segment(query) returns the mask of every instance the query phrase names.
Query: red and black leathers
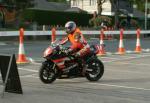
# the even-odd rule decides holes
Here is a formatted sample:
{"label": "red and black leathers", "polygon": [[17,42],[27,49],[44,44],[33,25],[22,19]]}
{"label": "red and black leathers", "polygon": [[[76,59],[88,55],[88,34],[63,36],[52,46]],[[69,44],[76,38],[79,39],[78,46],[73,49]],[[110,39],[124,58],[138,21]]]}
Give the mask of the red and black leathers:
{"label": "red and black leathers", "polygon": [[78,57],[83,57],[85,55],[90,52],[90,48],[83,35],[79,29],[77,28],[76,27],[75,31],[69,34],[68,35],[68,36],[61,41],[61,44],[64,44],[69,41],[71,44],[70,49],[69,47],[69,51],[72,53],[76,53],[74,54],[80,56]]}

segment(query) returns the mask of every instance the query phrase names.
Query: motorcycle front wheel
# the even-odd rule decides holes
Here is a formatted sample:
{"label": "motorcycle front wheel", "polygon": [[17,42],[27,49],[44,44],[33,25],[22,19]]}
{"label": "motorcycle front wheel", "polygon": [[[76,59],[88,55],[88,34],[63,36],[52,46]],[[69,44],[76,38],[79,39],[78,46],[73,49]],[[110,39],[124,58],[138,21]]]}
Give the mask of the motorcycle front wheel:
{"label": "motorcycle front wheel", "polygon": [[43,63],[41,67],[40,68],[39,73],[39,77],[42,82],[46,84],[49,84],[55,81],[56,79],[56,70],[55,72],[56,68],[56,67],[54,63]]}
{"label": "motorcycle front wheel", "polygon": [[93,59],[89,61],[87,65],[87,69],[90,69],[92,71],[86,71],[85,76],[89,81],[97,81],[103,76],[104,72],[104,66],[102,62],[98,59]]}

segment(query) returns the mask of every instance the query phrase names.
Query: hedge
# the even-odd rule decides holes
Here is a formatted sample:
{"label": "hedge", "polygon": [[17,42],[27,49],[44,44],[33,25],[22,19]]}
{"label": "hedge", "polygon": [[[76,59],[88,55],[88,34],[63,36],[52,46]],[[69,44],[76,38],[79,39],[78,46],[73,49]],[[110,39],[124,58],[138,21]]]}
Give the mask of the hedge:
{"label": "hedge", "polygon": [[28,9],[24,10],[24,11],[22,15],[22,17],[24,21],[29,20],[35,21],[40,25],[60,25],[64,26],[64,25],[66,22],[71,20],[76,22],[78,26],[88,26],[89,24],[89,19],[93,18],[92,17],[92,15],[91,14],[79,13],[67,12],[53,11],[32,9]]}
{"label": "hedge", "polygon": [[[78,26],[90,26],[89,21],[93,16],[92,14],[80,13],[69,12],[53,11],[45,10],[31,9],[27,9],[23,11],[22,15],[23,21],[35,21],[39,24],[37,25],[59,25],[64,26],[66,22],[71,20],[76,22]],[[139,18],[132,17],[132,19],[136,20],[141,28],[145,28],[143,27],[144,25],[144,20],[138,19]],[[111,18],[112,18],[112,25],[114,25],[114,18],[115,20],[114,16],[107,16]],[[126,17],[119,17],[119,21],[124,20],[122,19],[126,19]],[[150,20],[149,18],[148,21],[148,27],[149,29]]]}

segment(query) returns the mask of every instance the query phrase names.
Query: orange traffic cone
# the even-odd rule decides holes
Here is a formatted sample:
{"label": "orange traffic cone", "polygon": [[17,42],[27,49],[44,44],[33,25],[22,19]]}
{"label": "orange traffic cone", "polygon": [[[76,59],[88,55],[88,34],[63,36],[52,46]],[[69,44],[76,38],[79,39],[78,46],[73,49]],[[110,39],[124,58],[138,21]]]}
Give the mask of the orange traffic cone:
{"label": "orange traffic cone", "polygon": [[19,36],[20,41],[19,48],[19,52],[17,62],[19,64],[24,63],[28,63],[29,62],[26,58],[24,48],[23,41],[24,33],[24,29],[22,27],[20,30],[20,38]]}
{"label": "orange traffic cone", "polygon": [[55,43],[54,42],[56,39],[56,29],[54,28],[52,28],[51,33],[52,31],[51,38],[51,43]]}
{"label": "orange traffic cone", "polygon": [[[112,40],[112,35],[110,34],[108,34],[107,38],[109,39],[107,40]],[[108,31],[111,31],[111,28],[109,26]]]}
{"label": "orange traffic cone", "polygon": [[112,40],[112,35],[110,34],[108,34],[108,40]]}
{"label": "orange traffic cone", "polygon": [[100,56],[107,54],[106,53],[104,49],[105,45],[104,47],[104,40],[103,42],[104,38],[104,30],[102,28],[100,36],[100,42],[99,51],[97,55],[101,55]]}
{"label": "orange traffic cone", "polygon": [[118,51],[118,54],[124,54],[125,52],[125,50],[123,42],[123,29],[121,29],[120,32],[120,39]]}
{"label": "orange traffic cone", "polygon": [[141,53],[141,49],[140,38],[140,29],[137,29],[137,38],[135,51],[137,53]]}

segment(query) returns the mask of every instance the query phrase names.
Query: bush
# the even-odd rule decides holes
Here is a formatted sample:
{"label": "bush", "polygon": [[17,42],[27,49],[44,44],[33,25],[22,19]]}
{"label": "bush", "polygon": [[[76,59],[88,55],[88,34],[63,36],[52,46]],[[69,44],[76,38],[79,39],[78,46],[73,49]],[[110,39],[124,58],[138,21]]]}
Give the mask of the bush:
{"label": "bush", "polygon": [[64,26],[66,22],[72,20],[70,21],[74,21],[76,22],[78,26],[88,26],[89,24],[89,20],[92,16],[93,15],[82,13],[74,13],[68,12],[52,11],[38,10],[32,9],[28,9],[24,11],[23,14],[22,19],[23,17],[24,21],[28,20],[32,21],[36,21],[39,25],[60,25]]}
{"label": "bush", "polygon": [[134,18],[133,17],[130,21],[130,23],[128,23],[126,18],[122,18],[120,21],[120,22],[119,26],[127,29],[132,29],[130,28],[135,29],[140,27],[138,21]]}
{"label": "bush", "polygon": [[104,22],[105,22],[106,26],[112,26],[112,18],[107,16],[98,16],[95,18],[93,18],[89,20],[89,24],[92,26],[97,27],[101,27],[101,23]]}

